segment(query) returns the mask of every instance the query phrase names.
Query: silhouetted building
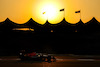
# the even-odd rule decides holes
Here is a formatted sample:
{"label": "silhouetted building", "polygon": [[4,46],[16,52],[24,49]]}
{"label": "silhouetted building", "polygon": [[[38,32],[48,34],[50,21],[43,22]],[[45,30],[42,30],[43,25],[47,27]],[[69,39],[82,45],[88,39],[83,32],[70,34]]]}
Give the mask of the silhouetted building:
{"label": "silhouetted building", "polygon": [[38,23],[31,18],[29,21],[24,24],[26,26],[30,28],[34,29],[34,32],[42,32],[42,25]]}
{"label": "silhouetted building", "polygon": [[48,33],[52,32],[57,33],[75,33],[76,32],[80,33],[84,33],[99,32],[100,30],[100,24],[95,18],[94,16],[92,19],[93,20],[91,20],[88,22],[84,24],[80,18],[80,21],[79,22],[75,24],[71,24],[65,20],[65,17],[60,23],[56,24],[52,24],[48,22],[48,19],[44,25],[42,25],[33,20],[32,18],[27,22],[23,24],[17,24],[13,22],[8,18],[4,21],[0,23],[0,31],[12,31],[14,29],[21,29],[19,28],[23,29],[22,28],[28,29],[27,28],[35,30],[33,31],[39,33],[45,32],[44,33],[48,32]]}
{"label": "silhouetted building", "polygon": [[65,17],[61,22],[57,24],[55,31],[61,33],[65,33],[72,32],[74,28],[73,27],[72,25],[65,20]]}
{"label": "silhouetted building", "polygon": [[0,31],[6,31],[4,32],[9,31],[7,32],[12,31],[12,29],[17,27],[17,24],[13,22],[8,18],[6,20],[0,23]]}
{"label": "silhouetted building", "polygon": [[99,32],[100,30],[100,24],[95,18],[94,16],[91,21],[90,19],[90,21],[86,23],[86,30],[88,33],[92,33]]}
{"label": "silhouetted building", "polygon": [[52,28],[50,22],[49,24],[48,19],[45,24],[43,26],[43,32],[48,32],[49,33],[51,29]]}
{"label": "silhouetted building", "polygon": [[80,20],[77,24],[76,22],[76,32],[83,33],[87,32],[86,31],[86,28],[84,23],[83,23],[81,19]]}
{"label": "silhouetted building", "polygon": [[48,22],[48,19],[44,25],[43,24],[44,31],[49,33],[52,32],[56,32],[55,29],[57,25],[58,24],[52,24]]}

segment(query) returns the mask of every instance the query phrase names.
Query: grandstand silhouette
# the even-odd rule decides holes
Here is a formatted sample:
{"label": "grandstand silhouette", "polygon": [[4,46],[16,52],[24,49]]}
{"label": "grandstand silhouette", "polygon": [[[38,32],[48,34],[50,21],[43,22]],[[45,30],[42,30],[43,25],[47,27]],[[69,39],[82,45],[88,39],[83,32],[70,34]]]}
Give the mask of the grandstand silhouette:
{"label": "grandstand silhouette", "polygon": [[74,32],[79,33],[91,33],[100,32],[100,24],[95,18],[94,16],[89,22],[85,23],[84,24],[80,18],[80,21],[78,23],[74,24],[72,24],[66,21],[65,18],[59,23],[57,24],[50,24],[47,20],[46,23],[43,25],[42,25],[33,20],[32,18],[27,22],[23,24],[18,24],[12,21],[8,18],[4,21],[0,23],[0,31],[5,32],[9,31],[7,32],[13,31],[14,28],[29,28],[34,29],[34,33],[50,33],[52,29],[53,33],[76,33]]}
{"label": "grandstand silhouette", "polygon": [[[100,52],[100,23],[93,17],[89,22],[85,23],[84,24],[80,18],[80,21],[75,24],[72,24],[66,21],[65,18],[59,23],[57,24],[50,24],[49,21],[46,21],[46,23],[42,25],[38,23],[31,18],[30,19],[30,20],[23,24],[18,24],[12,21],[8,18],[4,21],[0,23],[0,45],[1,43],[0,51],[0,55],[9,55],[18,54],[18,51],[22,49],[29,50],[33,50],[39,52],[56,53],[65,53],[82,54],[99,54]],[[16,28],[29,28],[29,30],[25,31],[21,30],[16,30]],[[34,29],[33,32],[31,29]]]}

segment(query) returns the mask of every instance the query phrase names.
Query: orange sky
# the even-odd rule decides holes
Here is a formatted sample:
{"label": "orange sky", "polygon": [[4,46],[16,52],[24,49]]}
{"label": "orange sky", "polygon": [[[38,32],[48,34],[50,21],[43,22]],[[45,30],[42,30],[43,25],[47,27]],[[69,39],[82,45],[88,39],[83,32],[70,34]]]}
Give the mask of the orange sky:
{"label": "orange sky", "polygon": [[[74,12],[81,9],[81,18],[84,23],[88,22],[91,18],[92,20],[92,17],[96,17],[96,18],[100,23],[100,0],[0,0],[0,22],[4,21],[7,17],[11,19],[13,21],[19,24],[25,23],[26,22],[31,18],[32,18],[37,22],[41,24],[44,24],[46,22],[47,16],[49,21],[49,22],[53,24],[59,23],[63,18],[65,15],[66,20],[70,23],[74,23],[73,24],[78,22],[80,19],[80,13],[77,14]],[[59,10],[63,8],[65,8],[65,14],[64,16],[64,12],[60,12]],[[43,12],[45,12],[47,13],[43,15]]]}

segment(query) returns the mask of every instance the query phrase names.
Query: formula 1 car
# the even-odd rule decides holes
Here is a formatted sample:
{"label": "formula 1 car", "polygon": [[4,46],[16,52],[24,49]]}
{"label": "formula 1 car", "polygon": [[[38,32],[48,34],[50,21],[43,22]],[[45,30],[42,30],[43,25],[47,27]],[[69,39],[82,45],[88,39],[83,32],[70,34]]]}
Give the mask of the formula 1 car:
{"label": "formula 1 car", "polygon": [[46,62],[53,62],[51,61],[55,62],[56,60],[56,58],[55,57],[48,54],[45,54],[33,52],[28,53],[24,52],[20,52],[19,58],[23,61],[27,60],[30,61],[28,60],[35,61],[46,61],[44,62],[48,61]]}

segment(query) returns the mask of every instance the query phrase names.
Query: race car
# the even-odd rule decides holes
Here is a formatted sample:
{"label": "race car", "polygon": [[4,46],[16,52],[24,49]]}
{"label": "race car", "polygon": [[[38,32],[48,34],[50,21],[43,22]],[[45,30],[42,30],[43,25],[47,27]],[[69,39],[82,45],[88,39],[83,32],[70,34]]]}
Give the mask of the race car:
{"label": "race car", "polygon": [[22,61],[26,60],[39,61],[46,61],[44,62],[48,61],[46,62],[53,62],[51,61],[55,62],[56,60],[56,58],[55,57],[48,54],[45,54],[33,52],[28,52],[28,53],[24,51],[22,53],[21,51],[19,57]]}

